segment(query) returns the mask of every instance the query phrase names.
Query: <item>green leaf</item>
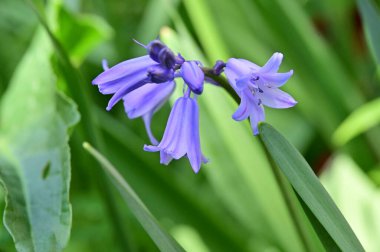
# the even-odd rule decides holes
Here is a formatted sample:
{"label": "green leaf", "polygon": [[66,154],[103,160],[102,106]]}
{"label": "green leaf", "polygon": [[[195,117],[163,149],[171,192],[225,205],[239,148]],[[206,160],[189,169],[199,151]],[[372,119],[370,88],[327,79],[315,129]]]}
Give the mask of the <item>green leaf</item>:
{"label": "green leaf", "polygon": [[377,64],[380,65],[380,33],[379,29],[380,23],[380,16],[379,11],[371,0],[357,0],[358,7],[362,18],[364,23],[365,35],[371,52]]}
{"label": "green leaf", "polygon": [[380,121],[380,99],[376,99],[363,105],[357,109],[346,118],[342,123],[336,130],[333,135],[333,143],[337,146],[341,146],[345,144],[358,135],[365,132],[371,128],[377,125]]}
{"label": "green leaf", "polygon": [[13,238],[18,251],[59,251],[63,249],[68,241],[71,227],[71,206],[69,201],[70,157],[68,142],[68,129],[74,125],[79,119],[75,105],[61,94],[57,93],[55,83],[55,77],[50,65],[50,59],[52,52],[52,47],[45,32],[38,30],[31,46],[17,68],[9,87],[3,98],[0,108],[0,176],[6,191],[6,206],[4,214],[4,223]]}
{"label": "green leaf", "polygon": [[111,27],[101,18],[97,16],[87,14],[75,15],[67,10],[59,4],[57,4],[56,9],[58,26],[55,32],[57,39],[61,42],[64,47],[66,52],[70,55],[71,59],[76,65],[80,64],[91,51],[101,43],[111,37],[113,32]]}
{"label": "green leaf", "polygon": [[158,222],[138,196],[130,186],[127,181],[123,178],[114,166],[102,155],[90,145],[88,143],[84,143],[83,146],[102,166],[105,171],[110,177],[121,194],[132,212],[140,223],[156,244],[158,248],[162,251],[184,251],[182,247],[163,229],[160,226]]}
{"label": "green leaf", "polygon": [[343,251],[365,251],[345,219],[306,161],[298,151],[278,132],[272,127],[265,123],[259,124],[260,133],[260,137],[274,162],[282,171],[296,192],[312,213],[339,247]]}

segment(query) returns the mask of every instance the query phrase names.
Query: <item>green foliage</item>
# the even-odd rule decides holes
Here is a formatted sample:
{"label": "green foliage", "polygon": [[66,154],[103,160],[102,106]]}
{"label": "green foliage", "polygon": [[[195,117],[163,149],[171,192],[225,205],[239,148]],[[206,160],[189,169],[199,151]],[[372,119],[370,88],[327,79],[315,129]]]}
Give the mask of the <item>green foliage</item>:
{"label": "green foliage", "polygon": [[156,244],[158,248],[162,251],[184,251],[182,247],[164,230],[160,226],[158,222],[152,215],[138,196],[133,190],[127,182],[123,178],[108,160],[90,145],[88,143],[84,143],[83,146],[102,166],[105,171],[110,177],[118,189],[131,210],[140,223]]}
{"label": "green foliage", "polygon": [[372,101],[365,104],[358,108],[345,119],[342,123],[336,130],[333,136],[333,143],[340,146],[345,144],[355,137],[367,131],[371,128],[379,124],[380,120],[380,99],[376,99]]}
{"label": "green foliage", "polygon": [[[116,0],[19,1],[1,0],[0,5],[0,30],[2,37],[0,56],[4,66],[0,70],[0,173],[5,190],[0,195],[0,210],[4,209],[7,196],[5,225],[16,240],[17,250],[62,250],[67,243],[66,251],[158,251],[154,241],[170,240],[168,244],[177,247],[177,242],[187,251],[304,251],[363,250],[351,230],[306,163],[284,138],[297,147],[315,171],[328,167],[322,174],[322,181],[367,251],[378,251],[377,191],[369,180],[378,178],[380,158],[378,111],[379,82],[374,76],[375,67],[362,40],[361,27],[357,21],[355,1],[243,0],[231,1],[209,0],[205,1],[171,0],[120,1]],[[206,85],[204,94],[198,98],[201,111],[201,137],[203,152],[211,161],[195,176],[186,160],[173,161],[168,168],[160,165],[158,154],[144,152],[142,148],[148,141],[141,119],[128,120],[120,103],[108,114],[104,109],[109,98],[99,94],[90,81],[102,71],[101,60],[107,58],[111,66],[119,62],[145,53],[144,49],[132,42],[133,37],[145,43],[158,36],[172,48],[187,58],[200,60],[207,66],[212,66],[215,60],[231,57],[250,59],[261,66],[276,50],[285,54],[282,70],[294,69],[294,75],[284,89],[293,95],[299,103],[293,110],[266,110],[267,119],[281,134],[265,125],[261,125],[265,146],[251,134],[248,123],[231,121],[231,115],[237,106],[225,91],[212,85]],[[124,195],[122,199],[99,166],[81,147],[83,141],[89,141],[112,162],[141,200],[136,204],[136,199],[116,182]],[[373,0],[358,0],[359,13],[363,21],[368,45],[378,65],[378,11]],[[171,108],[166,105],[154,116],[152,125],[154,133],[160,140]],[[12,251],[14,245],[5,228],[0,225],[0,251]],[[73,219],[70,239],[67,244],[71,222],[68,197],[70,176],[69,161],[72,165],[70,191]],[[274,160],[287,176],[279,175],[271,164]],[[72,127],[79,118],[71,97],[77,105],[82,118],[76,127]],[[179,82],[172,103],[181,93],[183,84]],[[32,40],[38,22],[45,24],[45,31],[39,29]],[[39,20],[29,4],[36,3]],[[141,209],[141,203],[150,210],[151,216]],[[331,163],[324,164],[329,155],[334,156]],[[267,149],[273,158],[266,158]]]}
{"label": "green foliage", "polygon": [[1,105],[0,151],[0,174],[6,193],[6,205],[4,213],[4,222],[12,236],[18,251],[53,251],[62,250],[68,242],[70,233],[72,213],[69,198],[70,168],[70,156],[68,142],[68,128],[72,127],[79,119],[74,103],[56,91],[56,79],[50,67],[52,48],[46,34],[41,29],[36,35],[29,50],[20,63],[10,84],[8,91],[3,97]]}
{"label": "green foliage", "polygon": [[364,22],[365,33],[368,45],[375,60],[378,66],[380,64],[380,34],[379,30],[380,20],[380,14],[378,9],[372,0],[357,0],[357,2],[360,12]]}
{"label": "green foliage", "polygon": [[[355,233],[360,240],[365,245],[366,251],[376,251],[378,248],[378,243],[376,238],[380,236],[380,221],[378,217],[378,213],[380,209],[380,193],[379,189],[366,175],[349,156],[339,153],[330,159],[327,165],[326,170],[321,177],[321,182],[324,185],[334,201],[341,210],[345,217],[349,220],[351,225],[355,231]],[[349,194],[346,193],[347,188],[351,188],[354,184],[356,190],[351,190]]]}
{"label": "green foliage", "polygon": [[259,127],[261,132],[260,137],[274,162],[281,170],[287,178],[301,199],[339,247],[343,251],[364,251],[360,243],[351,229],[349,225],[315,175],[310,167],[299,152],[283,137],[273,128],[267,124],[263,123]]}

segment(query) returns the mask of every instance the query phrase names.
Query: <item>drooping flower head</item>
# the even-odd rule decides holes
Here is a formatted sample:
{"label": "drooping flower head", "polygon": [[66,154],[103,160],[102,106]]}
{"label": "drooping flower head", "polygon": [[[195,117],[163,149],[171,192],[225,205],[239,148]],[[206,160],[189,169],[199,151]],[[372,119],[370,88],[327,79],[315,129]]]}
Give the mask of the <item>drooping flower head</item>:
{"label": "drooping flower head", "polygon": [[[161,162],[167,164],[173,158],[178,159],[186,154],[194,171],[199,172],[201,161],[205,161],[200,151],[199,134],[199,114],[197,104],[195,99],[190,97],[191,92],[197,95],[201,95],[203,91],[204,75],[199,61],[186,61],[180,54],[176,55],[164,44],[159,40],[154,40],[146,45],[136,42],[142,46],[147,50],[147,55],[122,62],[109,69],[107,63],[103,61],[104,72],[102,73],[93,80],[93,84],[99,86],[99,91],[103,94],[113,94],[106,109],[110,110],[118,101],[123,100],[126,113],[130,119],[142,117],[144,121],[147,133],[151,142],[154,146],[146,147],[146,150],[151,151],[159,146],[163,148],[161,152]],[[163,139],[160,144],[152,133],[150,125],[153,114],[169,99],[175,88],[175,78],[182,78],[188,90],[185,97],[179,99],[173,107],[173,111],[177,111],[178,106],[182,112],[183,102],[189,108],[188,112],[181,113],[179,118],[171,114],[169,122],[175,121],[169,124]],[[183,149],[175,150],[174,154],[162,147],[167,145],[169,141],[175,141],[169,144],[175,145],[184,139],[187,143],[185,153],[183,153]],[[176,135],[176,139],[168,140],[165,136],[169,134],[172,128],[178,129],[176,125],[183,125],[182,121],[185,121],[185,126],[186,130],[182,130]]]}
{"label": "drooping flower head", "polygon": [[178,56],[175,56],[166,46],[159,41],[154,40],[146,46],[148,55],[136,58],[122,62],[104,71],[95,78],[92,83],[99,86],[99,91],[103,94],[114,94],[108,103],[107,110],[109,110],[126,95],[136,89],[148,83],[164,83],[173,81],[175,68],[182,63],[183,59]]}
{"label": "drooping flower head", "polygon": [[280,53],[274,53],[265,65],[261,67],[247,60],[232,58],[228,60],[226,64],[225,73],[231,85],[235,90],[241,99],[241,103],[236,111],[233,115],[233,119],[239,121],[243,120],[249,117],[250,119],[252,130],[255,135],[259,134],[258,127],[258,123],[265,120],[264,108],[263,105],[273,108],[286,108],[293,107],[297,102],[287,93],[279,89],[293,74],[293,69],[285,73],[277,73],[284,56]]}
{"label": "drooping flower head", "polygon": [[197,173],[200,169],[202,161],[204,164],[208,160],[203,156],[200,145],[199,126],[199,108],[196,99],[189,97],[190,92],[187,92],[184,97],[177,99],[170,114],[162,140],[158,146],[148,145],[144,146],[144,150],[152,152],[160,151],[160,162],[165,165],[169,164],[172,159],[178,159],[186,155],[190,162],[193,171]]}

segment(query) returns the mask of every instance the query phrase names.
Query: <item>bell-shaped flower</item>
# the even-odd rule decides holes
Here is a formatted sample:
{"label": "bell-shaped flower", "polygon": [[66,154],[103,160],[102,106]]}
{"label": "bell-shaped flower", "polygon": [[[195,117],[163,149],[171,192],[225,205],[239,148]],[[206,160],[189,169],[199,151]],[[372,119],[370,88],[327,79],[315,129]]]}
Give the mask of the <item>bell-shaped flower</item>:
{"label": "bell-shaped flower", "polygon": [[127,94],[132,91],[140,87],[149,82],[147,75],[148,69],[154,66],[158,66],[158,63],[154,61],[148,56],[140,57],[125,61],[118,64],[106,70],[97,76],[91,83],[98,86],[99,90],[102,94],[114,94],[108,103],[107,110],[109,110],[120,100]]}
{"label": "bell-shaped flower", "polygon": [[199,126],[199,108],[196,100],[188,95],[185,96],[178,99],[173,106],[172,110],[169,117],[162,141],[156,146],[148,145],[144,146],[144,151],[155,152],[160,151],[160,162],[165,165],[169,164],[172,159],[178,159],[186,155],[190,162],[192,168],[195,173],[199,172],[202,162],[206,164],[207,160],[202,154],[200,145]]}
{"label": "bell-shaped flower", "polygon": [[123,97],[125,111],[130,119],[133,119],[139,117],[143,118],[146,130],[152,144],[157,145],[158,143],[151,130],[150,126],[152,117],[155,112],[161,108],[163,104],[167,101],[173,92],[175,88],[175,81],[172,81],[159,84],[149,83],[129,93]]}
{"label": "bell-shaped flower", "polygon": [[239,107],[233,116],[233,119],[240,121],[249,117],[254,135],[258,135],[258,123],[265,120],[263,105],[274,108],[286,108],[293,107],[297,102],[287,93],[279,89],[293,74],[293,69],[285,73],[279,73],[277,72],[284,56],[280,53],[274,53],[273,55],[263,67],[261,67],[247,60],[230,58],[226,64],[225,73],[231,85],[240,97],[241,101]]}
{"label": "bell-shaped flower", "polygon": [[182,64],[181,71],[181,75],[183,79],[190,89],[196,94],[200,95],[203,91],[203,85],[205,78],[204,73],[200,67],[199,68],[199,63],[196,61],[186,61]]}
{"label": "bell-shaped flower", "polygon": [[104,69],[105,71],[98,75],[91,83],[98,86],[99,90],[102,94],[113,94],[106,109],[109,110],[126,95],[136,89],[148,83],[161,83],[173,81],[175,70],[183,63],[183,59],[180,55],[176,56],[168,47],[159,40],[153,40],[146,46],[136,41],[135,42],[146,48],[148,55],[136,58],[122,62],[110,68]]}

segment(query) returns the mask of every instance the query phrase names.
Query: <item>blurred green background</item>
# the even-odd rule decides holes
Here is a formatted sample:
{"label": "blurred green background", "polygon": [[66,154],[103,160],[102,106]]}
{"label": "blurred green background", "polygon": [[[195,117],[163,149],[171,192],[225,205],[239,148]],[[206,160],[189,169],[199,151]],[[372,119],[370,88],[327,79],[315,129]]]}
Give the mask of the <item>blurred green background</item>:
{"label": "blurred green background", "polygon": [[[157,251],[156,247],[129,210],[117,191],[106,179],[98,164],[82,148],[82,141],[88,141],[100,149],[119,170],[166,230],[188,251],[305,251],[288,213],[259,140],[252,136],[247,122],[237,123],[230,118],[237,106],[224,90],[208,85],[200,99],[202,151],[211,161],[195,176],[186,159],[172,162],[168,167],[160,165],[158,154],[143,152],[142,147],[149,142],[141,119],[128,120],[120,103],[110,112],[104,111],[109,98],[101,95],[90,81],[102,71],[101,60],[106,58],[111,66],[124,60],[145,54],[144,49],[134,43],[133,38],[146,44],[158,36],[175,51],[180,52],[187,59],[200,59],[207,66],[212,66],[216,59],[226,60],[230,57],[246,58],[262,66],[276,50],[285,55],[281,71],[294,70],[295,74],[283,88],[299,101],[296,107],[286,110],[266,110],[267,120],[301,151],[345,216],[367,251],[380,251],[380,195],[379,190],[380,178],[380,105],[376,99],[380,94],[379,41],[380,21],[378,9],[379,2],[344,0],[238,0],[234,1],[204,0],[68,0],[56,1],[34,2],[38,12],[43,13],[46,6],[50,6],[43,16],[74,68],[65,71],[56,63],[57,56],[51,57],[51,69],[56,74],[56,87],[77,103],[81,117],[80,123],[70,130],[71,166],[70,198],[73,212],[71,236],[65,251]],[[17,0],[0,0],[0,61],[0,96],[4,97],[23,55],[30,50],[33,38],[42,27],[30,2]],[[162,136],[170,110],[169,103],[153,117],[152,129],[158,138]],[[1,222],[0,227],[0,251],[15,251],[12,239]],[[309,231],[317,252],[323,249],[314,233]],[[4,192],[0,191],[0,210],[4,209]],[[363,9],[369,15],[364,24]],[[178,92],[173,99],[179,96],[181,88],[178,82]],[[2,102],[2,107],[15,105]],[[30,80],[36,77],[31,72]],[[358,3],[363,7],[359,12]]]}

